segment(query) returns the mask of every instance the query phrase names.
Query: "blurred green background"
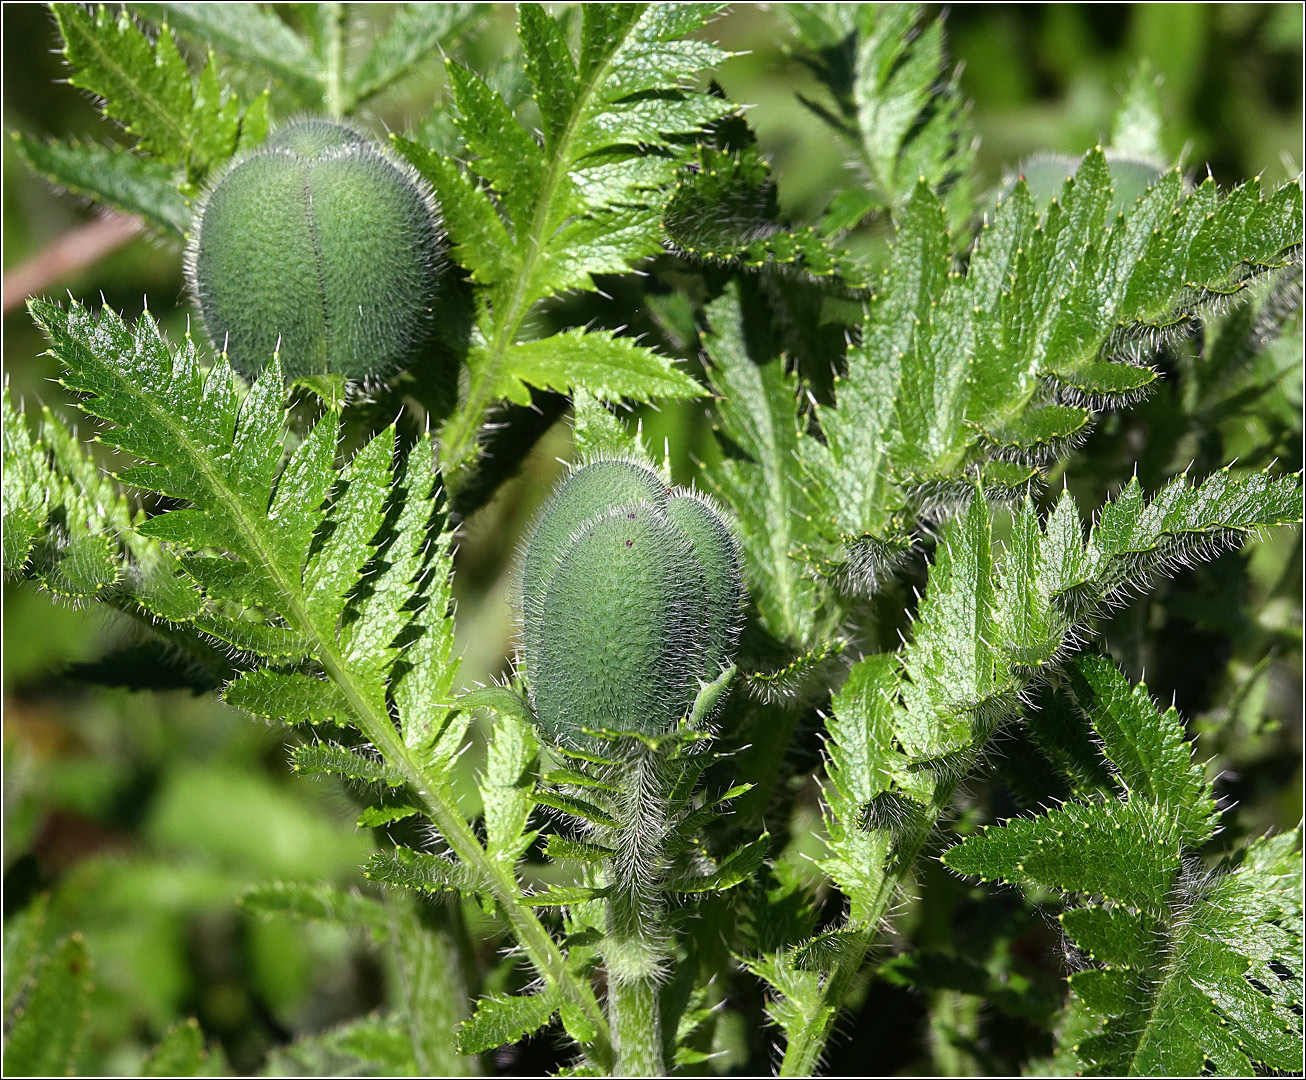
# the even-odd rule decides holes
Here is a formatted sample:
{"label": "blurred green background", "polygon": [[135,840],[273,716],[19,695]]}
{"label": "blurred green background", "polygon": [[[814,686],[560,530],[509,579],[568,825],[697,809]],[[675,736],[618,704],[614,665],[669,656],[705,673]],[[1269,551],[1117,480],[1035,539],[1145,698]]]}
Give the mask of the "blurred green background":
{"label": "blurred green background", "polygon": [[[371,839],[354,829],[355,809],[344,792],[287,775],[284,733],[208,699],[181,692],[139,694],[85,685],[68,665],[95,659],[141,633],[101,611],[58,607],[25,587],[4,589],[4,906],[6,919],[50,893],[49,940],[75,927],[84,934],[96,975],[87,1068],[130,1074],[168,1025],[194,1014],[235,1071],[257,1070],[278,1044],[383,1004],[393,972],[368,944],[332,927],[259,921],[234,902],[246,886],[271,878],[322,878],[353,884]],[[1106,135],[1122,89],[1142,62],[1162,77],[1165,150],[1196,176],[1208,170],[1224,184],[1260,173],[1269,184],[1297,175],[1302,165],[1302,5],[1151,4],[1147,5],[961,5],[946,12],[946,33],[980,141],[978,191],[995,184],[1027,154],[1047,150],[1079,154]],[[1224,795],[1243,804],[1243,831],[1295,825],[1301,802],[1301,538],[1284,532],[1246,555],[1226,555],[1182,574],[1111,620],[1107,637],[1118,658],[1164,702],[1174,697],[1201,739],[1203,756],[1226,755]],[[1247,397],[1244,372],[1204,380],[1196,352],[1219,344],[1217,331],[1160,359],[1170,381],[1143,409],[1105,422],[1066,470],[1083,504],[1095,504],[1140,461],[1148,487],[1194,462],[1209,470],[1230,459],[1300,469],[1301,336],[1294,332],[1256,361],[1255,395]],[[739,6],[714,25],[714,37],[741,54],[715,75],[731,99],[751,104],[748,115],[775,167],[782,204],[797,221],[815,216],[849,179],[846,147],[797,102],[816,82],[786,50],[783,22],[765,6]],[[562,423],[542,440],[521,475],[467,523],[459,553],[458,616],[468,682],[500,671],[510,650],[509,573],[516,540],[570,448]],[[4,373],[19,399],[66,410],[66,401],[21,304],[10,308],[13,276],[97,219],[97,212],[30,175],[7,149],[4,158]],[[4,129],[109,142],[119,138],[84,95],[64,84],[52,19],[38,4],[4,6]],[[138,314],[145,300],[170,334],[180,337],[189,319],[177,244],[142,234],[89,263],[44,281],[41,291]],[[441,95],[438,63],[373,104],[375,128],[400,130],[419,122]],[[645,419],[658,443],[666,437],[687,480],[706,429],[689,410],[666,409]],[[495,63],[513,43],[512,9],[489,5],[464,57],[473,66]]]}

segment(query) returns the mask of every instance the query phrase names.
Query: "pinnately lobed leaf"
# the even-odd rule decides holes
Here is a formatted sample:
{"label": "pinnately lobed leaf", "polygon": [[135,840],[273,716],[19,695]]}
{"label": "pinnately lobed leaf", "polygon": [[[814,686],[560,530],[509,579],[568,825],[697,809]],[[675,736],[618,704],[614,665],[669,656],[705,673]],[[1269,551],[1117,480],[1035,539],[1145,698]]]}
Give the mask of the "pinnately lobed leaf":
{"label": "pinnately lobed leaf", "polygon": [[688,714],[701,687],[731,663],[738,634],[743,593],[737,544],[717,509],[699,494],[669,486],[649,467],[628,459],[598,459],[575,469],[551,497],[525,548],[521,580],[522,656],[536,716],[550,738],[570,746],[590,745],[586,731],[605,730],[657,735],[667,731]]}
{"label": "pinnately lobed leaf", "polygon": [[255,151],[235,161],[210,190],[199,207],[187,257],[188,280],[212,341],[244,375],[255,377],[278,349],[286,378],[333,372],[357,380],[388,375],[409,363],[429,341],[444,242],[440,216],[433,194],[417,174],[353,128],[329,119],[305,118],[286,124]]}

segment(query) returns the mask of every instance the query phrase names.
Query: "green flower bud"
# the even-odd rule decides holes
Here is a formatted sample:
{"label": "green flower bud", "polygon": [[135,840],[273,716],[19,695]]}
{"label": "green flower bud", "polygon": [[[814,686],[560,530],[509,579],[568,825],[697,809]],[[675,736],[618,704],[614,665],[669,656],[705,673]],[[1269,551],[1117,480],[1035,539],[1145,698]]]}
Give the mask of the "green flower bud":
{"label": "green flower bud", "polygon": [[732,660],[739,629],[743,593],[737,544],[717,510],[700,495],[668,487],[651,469],[633,461],[606,459],[576,468],[555,492],[526,545],[521,573],[522,659],[536,716],[552,740],[576,747],[592,746],[584,728],[663,734],[689,713],[702,684],[715,679]]}
{"label": "green flower bud", "polygon": [[254,377],[278,349],[287,378],[335,372],[354,380],[385,376],[411,362],[430,341],[443,240],[439,214],[431,192],[415,172],[355,130],[334,121],[310,118],[291,122],[224,172],[199,206],[187,256],[187,279],[212,341],[244,375]]}

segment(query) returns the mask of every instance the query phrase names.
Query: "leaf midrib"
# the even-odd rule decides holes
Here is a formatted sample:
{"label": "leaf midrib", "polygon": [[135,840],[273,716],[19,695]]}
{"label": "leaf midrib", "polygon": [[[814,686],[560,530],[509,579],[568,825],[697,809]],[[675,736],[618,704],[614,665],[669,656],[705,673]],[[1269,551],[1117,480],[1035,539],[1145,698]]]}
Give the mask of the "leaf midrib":
{"label": "leaf midrib", "polygon": [[580,982],[567,968],[559,948],[531,911],[517,904],[518,890],[515,878],[488,855],[460,813],[448,804],[446,792],[431,782],[394,729],[388,714],[379,714],[355,678],[335,641],[325,634],[311,616],[301,590],[275,556],[275,544],[241,497],[213,466],[212,460],[170,413],[130,381],[120,377],[116,366],[104,365],[129,396],[141,403],[145,411],[168,432],[197,468],[206,486],[232,515],[238,531],[284,601],[284,614],[303,632],[328,675],[342,690],[366,737],[380,749],[385,759],[399,766],[455,853],[475,870],[491,892],[523,945],[531,948],[538,970],[589,1016],[604,1042],[607,1038],[607,1022],[589,986]]}
{"label": "leaf midrib", "polygon": [[527,314],[539,295],[530,295],[527,285],[540,258],[550,247],[550,237],[545,236],[546,226],[553,216],[553,203],[561,177],[569,171],[571,163],[570,148],[582,119],[611,67],[614,58],[644,20],[642,15],[633,20],[587,79],[578,79],[578,88],[568,120],[545,167],[544,179],[527,234],[518,241],[518,250],[523,252],[523,260],[502,320],[497,327],[493,340],[483,353],[484,361],[472,375],[466,405],[456,413],[443,439],[448,468],[454,473],[462,468],[485,413],[494,398],[504,358],[510,346],[515,342]]}

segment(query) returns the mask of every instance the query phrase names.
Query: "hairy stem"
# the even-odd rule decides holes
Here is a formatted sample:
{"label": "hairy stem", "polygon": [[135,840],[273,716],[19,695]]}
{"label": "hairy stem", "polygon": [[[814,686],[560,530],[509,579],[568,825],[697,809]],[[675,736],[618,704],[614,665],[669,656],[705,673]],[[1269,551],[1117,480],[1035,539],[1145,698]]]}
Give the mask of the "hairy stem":
{"label": "hairy stem", "polygon": [[618,811],[621,824],[608,839],[619,854],[605,865],[611,891],[607,903],[607,932],[603,952],[609,983],[609,1016],[614,1044],[616,1076],[660,1076],[666,1074],[658,995],[668,951],[668,935],[658,888],[664,875],[664,843],[670,828],[666,803],[676,772],[655,750],[640,746],[622,772]]}
{"label": "hairy stem", "polygon": [[652,980],[646,979],[630,983],[617,983],[610,991],[609,1010],[617,1054],[614,1075],[637,1077],[656,1077],[666,1075],[662,1044],[657,983]]}
{"label": "hairy stem", "polygon": [[476,874],[486,891],[493,896],[501,914],[510,925],[519,946],[548,986],[555,988],[592,1021],[598,1034],[588,1053],[600,1064],[609,1057],[608,1025],[591,986],[568,968],[560,948],[532,910],[518,903],[522,889],[511,872],[488,854],[457,805],[456,798],[445,777],[433,783],[398,736],[388,718],[367,718],[360,715],[360,728],[389,763],[401,768],[424,803],[424,809],[453,853]]}

